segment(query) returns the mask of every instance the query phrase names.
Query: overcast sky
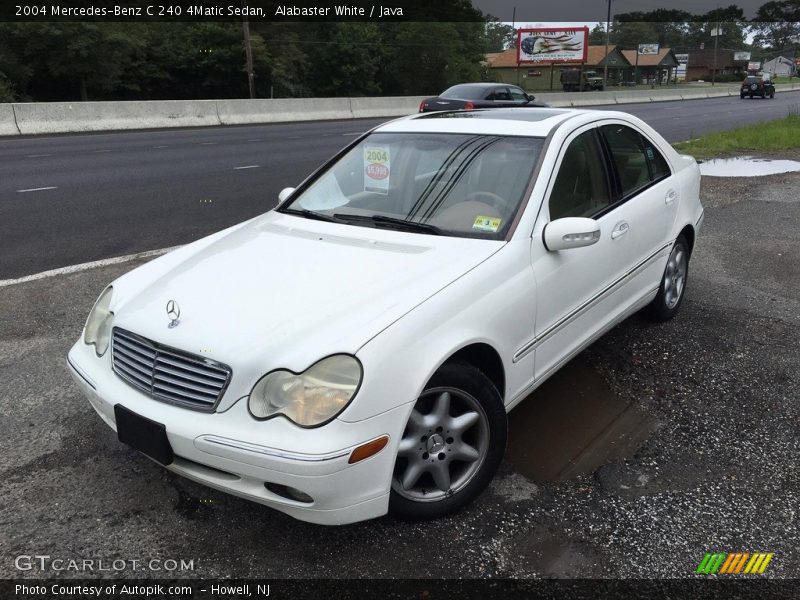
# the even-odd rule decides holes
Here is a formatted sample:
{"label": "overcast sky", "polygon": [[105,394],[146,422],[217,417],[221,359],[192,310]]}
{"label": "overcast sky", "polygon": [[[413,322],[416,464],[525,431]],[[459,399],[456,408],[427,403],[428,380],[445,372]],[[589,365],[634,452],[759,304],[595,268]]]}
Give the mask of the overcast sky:
{"label": "overcast sky", "polygon": [[[474,5],[482,11],[490,14],[505,22],[511,22],[514,9],[516,6],[516,21],[525,23],[562,22],[568,21],[591,22],[605,21],[607,13],[607,2],[603,0],[556,0],[552,1],[534,0],[472,0]],[[612,14],[638,11],[647,12],[661,8],[687,11],[693,14],[703,14],[716,8],[735,4],[743,9],[747,18],[754,17],[757,9],[768,0],[612,0]]]}

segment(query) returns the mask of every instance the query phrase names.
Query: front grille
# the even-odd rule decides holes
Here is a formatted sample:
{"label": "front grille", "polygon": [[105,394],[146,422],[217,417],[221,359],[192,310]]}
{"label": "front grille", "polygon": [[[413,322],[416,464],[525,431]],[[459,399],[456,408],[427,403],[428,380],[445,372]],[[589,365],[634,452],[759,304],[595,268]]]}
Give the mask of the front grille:
{"label": "front grille", "polygon": [[155,399],[184,406],[198,410],[213,411],[223,394],[231,376],[231,369],[227,366],[212,360],[197,356],[158,344],[140,336],[119,328],[114,328],[112,335],[112,362],[114,371],[127,382]]}

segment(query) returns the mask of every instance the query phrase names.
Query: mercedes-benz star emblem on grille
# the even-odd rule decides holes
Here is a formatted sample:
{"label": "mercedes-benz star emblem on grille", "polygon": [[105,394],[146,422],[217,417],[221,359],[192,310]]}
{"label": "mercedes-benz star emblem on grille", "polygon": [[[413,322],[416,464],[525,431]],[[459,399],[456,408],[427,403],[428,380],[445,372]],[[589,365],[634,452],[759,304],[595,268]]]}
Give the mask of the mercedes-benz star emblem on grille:
{"label": "mercedes-benz star emblem on grille", "polygon": [[167,303],[166,308],[167,314],[171,321],[168,326],[170,328],[174,328],[179,324],[180,308],[177,302],[173,300],[171,300]]}

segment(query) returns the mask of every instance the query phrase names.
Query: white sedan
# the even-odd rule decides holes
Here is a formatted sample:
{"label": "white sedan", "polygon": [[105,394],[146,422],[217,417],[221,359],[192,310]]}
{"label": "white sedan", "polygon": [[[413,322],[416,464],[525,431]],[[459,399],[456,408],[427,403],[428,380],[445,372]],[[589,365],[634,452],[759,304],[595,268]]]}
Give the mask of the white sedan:
{"label": "white sedan", "polygon": [[704,214],[699,199],[700,173],[693,158],[679,155],[646,123],[621,112],[520,108],[417,115],[383,124],[355,141],[294,189],[284,189],[277,209],[173,251],[118,278],[102,292],[67,360],[73,377],[98,414],[124,442],[180,475],[315,523],[342,524],[390,514],[409,519],[438,517],[462,508],[484,490],[501,462],[506,444],[507,413],[578,352],[629,315],[645,307],[657,321],[672,318],[685,295],[689,261]]}

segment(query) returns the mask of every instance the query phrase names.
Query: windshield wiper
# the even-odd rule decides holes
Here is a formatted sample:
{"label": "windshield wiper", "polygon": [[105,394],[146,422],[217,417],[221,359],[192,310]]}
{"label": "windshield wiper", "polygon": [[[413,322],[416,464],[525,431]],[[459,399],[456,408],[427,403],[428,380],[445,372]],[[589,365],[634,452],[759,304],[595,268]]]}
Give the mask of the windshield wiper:
{"label": "windshield wiper", "polygon": [[442,229],[434,225],[382,215],[359,215],[337,213],[333,215],[334,219],[341,221],[371,222],[378,226],[394,226],[411,231],[437,235],[441,235],[444,233]]}
{"label": "windshield wiper", "polygon": [[332,216],[305,209],[287,209],[289,208],[279,211],[289,214],[296,214],[311,219],[329,222],[342,222],[336,215]]}

